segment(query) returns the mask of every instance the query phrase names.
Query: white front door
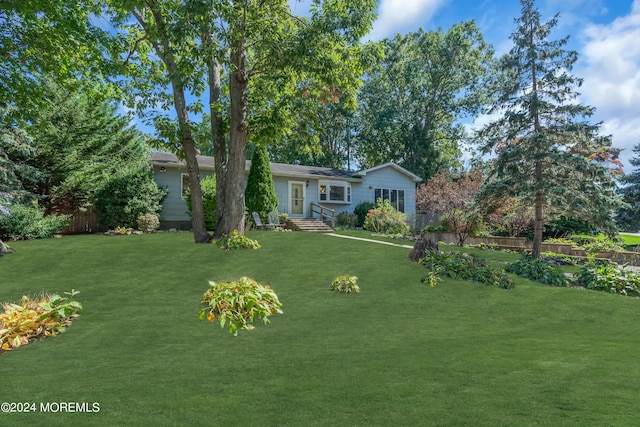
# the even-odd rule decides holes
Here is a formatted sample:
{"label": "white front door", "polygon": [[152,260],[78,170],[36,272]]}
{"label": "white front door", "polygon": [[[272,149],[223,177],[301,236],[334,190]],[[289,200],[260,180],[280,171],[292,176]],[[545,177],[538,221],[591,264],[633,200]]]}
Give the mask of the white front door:
{"label": "white front door", "polygon": [[289,215],[296,217],[304,217],[306,209],[305,208],[306,189],[305,182],[289,181]]}

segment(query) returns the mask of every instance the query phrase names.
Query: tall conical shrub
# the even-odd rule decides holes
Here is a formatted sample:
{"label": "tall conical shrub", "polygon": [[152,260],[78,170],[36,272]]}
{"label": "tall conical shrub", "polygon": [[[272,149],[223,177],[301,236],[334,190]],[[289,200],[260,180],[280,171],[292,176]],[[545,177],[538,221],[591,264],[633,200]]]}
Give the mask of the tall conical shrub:
{"label": "tall conical shrub", "polygon": [[257,212],[262,220],[268,222],[268,213],[276,210],[279,202],[275,192],[274,184],[268,155],[266,147],[261,145],[257,145],[254,152],[245,192],[245,200],[246,208],[249,213]]}

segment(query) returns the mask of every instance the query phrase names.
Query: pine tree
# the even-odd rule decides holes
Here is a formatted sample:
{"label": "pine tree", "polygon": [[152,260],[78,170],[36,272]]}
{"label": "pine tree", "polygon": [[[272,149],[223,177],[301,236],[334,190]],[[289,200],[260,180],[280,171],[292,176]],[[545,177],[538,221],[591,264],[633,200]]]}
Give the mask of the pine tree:
{"label": "pine tree", "polygon": [[269,213],[276,210],[279,202],[275,192],[274,184],[268,155],[266,147],[262,145],[257,145],[254,152],[245,192],[245,202],[248,213],[257,212],[262,220],[267,222]]}
{"label": "pine tree", "polygon": [[623,230],[635,232],[640,230],[640,143],[633,148],[635,155],[630,161],[631,165],[637,168],[633,172],[623,177],[621,181],[625,186],[620,189],[623,199],[627,206],[621,208],[616,219],[618,224]]}
{"label": "pine tree", "polygon": [[589,124],[588,119],[595,109],[574,102],[578,94],[575,90],[583,82],[569,73],[577,59],[577,52],[564,49],[569,37],[558,40],[548,40],[558,20],[558,14],[543,24],[539,12],[534,6],[534,0],[521,0],[522,15],[515,20],[517,27],[511,38],[515,46],[500,61],[501,78],[497,85],[497,100],[488,113],[501,113],[501,118],[489,124],[479,132],[484,153],[497,152],[489,179],[478,197],[485,198],[511,196],[522,197],[535,207],[533,254],[537,258],[540,254],[545,219],[548,215],[561,214],[590,221],[594,225],[610,230],[614,229],[612,212],[620,203],[614,192],[615,186],[610,165],[621,165],[617,158],[619,150],[611,148],[611,137],[598,135],[600,124]]}

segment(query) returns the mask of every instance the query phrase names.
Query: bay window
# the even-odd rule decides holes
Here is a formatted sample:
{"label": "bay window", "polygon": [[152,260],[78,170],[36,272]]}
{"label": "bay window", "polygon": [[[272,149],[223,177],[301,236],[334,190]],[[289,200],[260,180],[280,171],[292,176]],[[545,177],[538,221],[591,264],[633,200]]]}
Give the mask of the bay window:
{"label": "bay window", "polygon": [[351,187],[347,182],[319,181],[319,202],[338,203],[351,203]]}

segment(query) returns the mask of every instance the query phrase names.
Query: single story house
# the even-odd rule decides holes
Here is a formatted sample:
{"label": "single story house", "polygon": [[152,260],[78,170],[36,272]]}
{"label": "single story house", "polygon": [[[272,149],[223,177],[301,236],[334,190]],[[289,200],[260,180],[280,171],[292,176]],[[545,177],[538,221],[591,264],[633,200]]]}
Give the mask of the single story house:
{"label": "single story house", "polygon": [[[341,212],[352,213],[357,205],[363,202],[374,202],[379,198],[388,199],[396,209],[407,214],[410,219],[415,218],[415,188],[421,178],[394,163],[388,163],[356,172],[320,167],[307,166],[296,164],[270,163],[275,189],[279,202],[278,210],[292,217],[313,217],[312,203],[334,210],[337,214]],[[156,183],[168,191],[159,217],[164,227],[190,227],[190,219],[184,198],[188,188],[188,176],[184,161],[180,160],[174,154],[162,152],[153,152],[150,156]],[[197,156],[201,176],[214,175],[214,158],[209,156]],[[246,175],[250,171],[251,161],[246,161]]]}

